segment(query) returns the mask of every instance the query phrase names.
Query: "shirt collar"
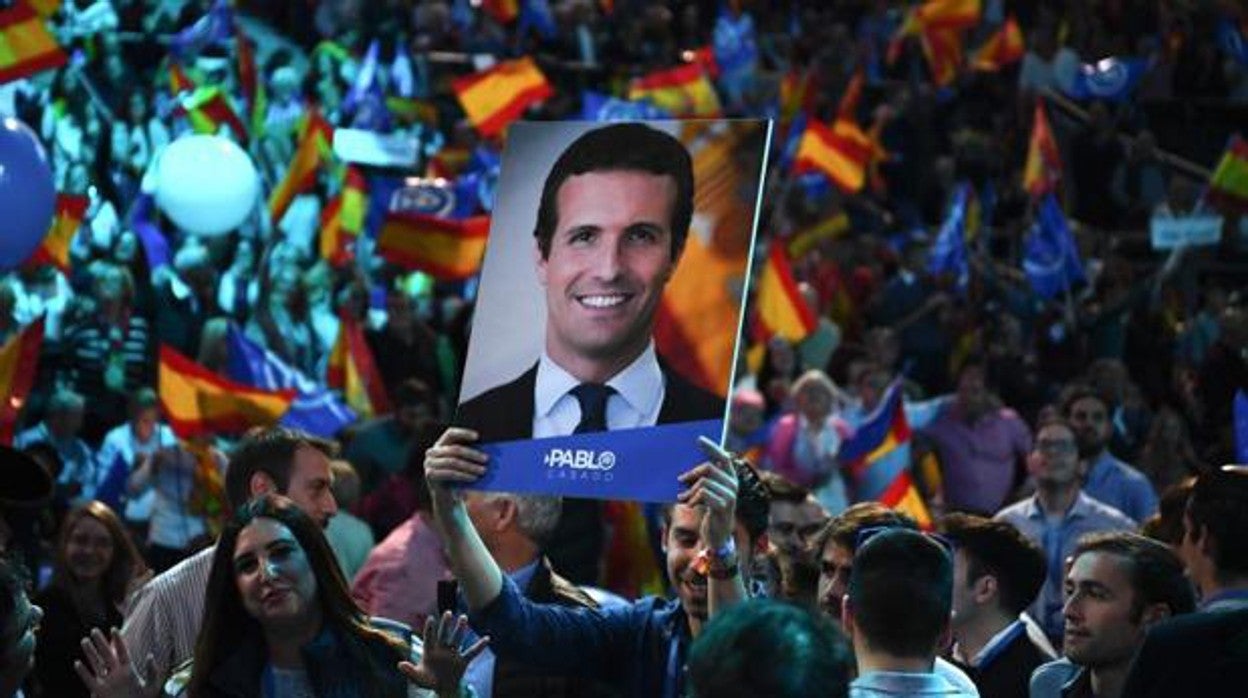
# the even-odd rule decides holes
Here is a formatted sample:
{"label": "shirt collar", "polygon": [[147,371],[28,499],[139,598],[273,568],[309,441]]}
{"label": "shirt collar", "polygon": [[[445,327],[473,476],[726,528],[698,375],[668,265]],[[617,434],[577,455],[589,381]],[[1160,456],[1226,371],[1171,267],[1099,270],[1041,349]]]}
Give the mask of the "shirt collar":
{"label": "shirt collar", "polygon": [[[663,375],[652,340],[636,359],[610,379],[606,383],[638,413],[649,414],[663,397]],[[540,416],[548,415],[560,399],[581,382],[556,363],[544,350],[539,360],[535,382],[535,413]]]}
{"label": "shirt collar", "polygon": [[996,658],[1004,648],[1019,635],[1025,633],[1025,627],[1021,619],[1016,619],[993,636],[970,661],[971,667],[979,667]]}
{"label": "shirt collar", "polygon": [[[1081,489],[1076,496],[1075,500],[1063,519],[1068,519],[1079,518],[1087,515],[1091,506],[1091,500]],[[1046,513],[1039,503],[1038,494],[1032,496],[1029,500],[1025,514],[1028,518],[1037,519],[1045,519]]]}
{"label": "shirt collar", "polygon": [[525,590],[533,579],[540,563],[539,557],[528,564],[516,570],[508,575],[520,590]]}

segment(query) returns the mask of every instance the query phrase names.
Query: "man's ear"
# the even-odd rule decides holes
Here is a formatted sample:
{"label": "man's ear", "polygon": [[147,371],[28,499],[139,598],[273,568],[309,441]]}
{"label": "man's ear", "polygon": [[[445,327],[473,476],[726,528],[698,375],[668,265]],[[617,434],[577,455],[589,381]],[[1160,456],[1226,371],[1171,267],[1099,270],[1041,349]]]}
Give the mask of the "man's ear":
{"label": "man's ear", "polygon": [[1171,613],[1169,607],[1163,603],[1156,603],[1146,606],[1143,610],[1140,622],[1141,632],[1145,632],[1154,625],[1171,617]]}
{"label": "man's ear", "polygon": [[512,526],[518,520],[518,507],[514,499],[508,498],[502,498],[493,502],[498,508],[498,512],[495,518],[494,525],[497,530],[504,530]]}
{"label": "man's ear", "polygon": [[972,590],[974,600],[978,604],[984,605],[993,600],[998,595],[999,591],[998,581],[996,577],[991,575],[983,575],[974,582]]}
{"label": "man's ear", "polygon": [[250,498],[254,498],[264,494],[279,494],[279,489],[275,482],[269,474],[262,472],[254,472],[248,482],[248,493]]}
{"label": "man's ear", "polygon": [[1212,559],[1215,553],[1213,542],[1213,538],[1210,534],[1208,527],[1205,524],[1198,527],[1197,535],[1193,541],[1201,554]]}
{"label": "man's ear", "polygon": [[547,260],[541,249],[541,244],[538,237],[534,235],[532,250],[537,278],[540,285],[544,288],[547,284],[546,268]]}

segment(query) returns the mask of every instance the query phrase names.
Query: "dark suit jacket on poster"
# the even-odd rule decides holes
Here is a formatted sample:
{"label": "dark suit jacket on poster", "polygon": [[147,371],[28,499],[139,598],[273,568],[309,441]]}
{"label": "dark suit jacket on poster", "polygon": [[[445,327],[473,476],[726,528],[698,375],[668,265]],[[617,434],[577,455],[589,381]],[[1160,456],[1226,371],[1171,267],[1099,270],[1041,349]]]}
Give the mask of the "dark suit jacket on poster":
{"label": "dark suit jacket on poster", "polygon": [[[514,380],[491,389],[462,404],[457,411],[455,421],[456,425],[470,428],[478,432],[483,443],[531,438],[534,413],[534,398],[537,363]],[[657,420],[657,424],[664,424],[723,418],[725,401],[691,383],[659,361],[664,378],[664,398]]]}
{"label": "dark suit jacket on poster", "polygon": [[1164,622],[1151,629],[1136,656],[1122,693],[1123,698],[1142,698],[1184,696],[1243,696],[1248,689],[1248,609],[1231,611],[1209,611],[1183,615]]}

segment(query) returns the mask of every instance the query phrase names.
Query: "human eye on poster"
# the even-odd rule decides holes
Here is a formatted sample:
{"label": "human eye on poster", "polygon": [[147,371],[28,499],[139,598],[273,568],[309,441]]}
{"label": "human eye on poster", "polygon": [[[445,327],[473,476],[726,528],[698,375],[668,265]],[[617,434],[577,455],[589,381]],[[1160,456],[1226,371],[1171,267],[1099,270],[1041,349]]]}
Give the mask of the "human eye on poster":
{"label": "human eye on poster", "polygon": [[700,435],[720,443],[736,354],[771,123],[764,120],[697,120],[602,123],[566,122],[517,122],[508,133],[454,424],[475,429],[491,462],[487,474],[471,486],[476,489],[643,501],[674,501],[680,485],[675,476],[706,459],[696,443]]}

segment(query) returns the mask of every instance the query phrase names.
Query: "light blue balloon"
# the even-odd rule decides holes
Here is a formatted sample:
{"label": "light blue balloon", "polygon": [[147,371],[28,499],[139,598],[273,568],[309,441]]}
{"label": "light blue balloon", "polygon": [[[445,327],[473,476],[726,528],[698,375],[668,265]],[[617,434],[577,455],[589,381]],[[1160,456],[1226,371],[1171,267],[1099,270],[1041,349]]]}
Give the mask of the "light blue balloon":
{"label": "light blue balloon", "polygon": [[0,270],[9,270],[17,267],[32,254],[46,235],[53,217],[56,194],[52,175],[45,152],[36,135],[23,123],[12,117],[0,118]]}

